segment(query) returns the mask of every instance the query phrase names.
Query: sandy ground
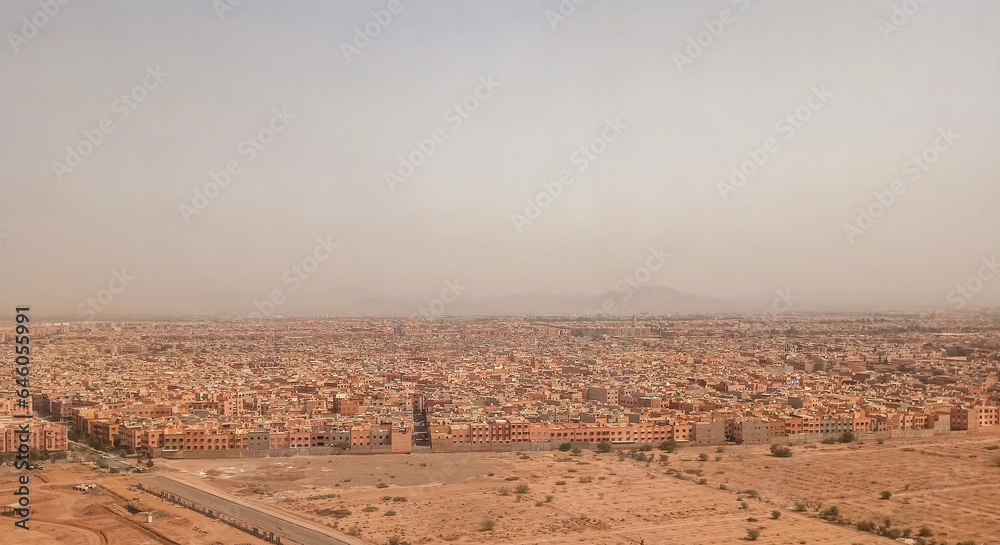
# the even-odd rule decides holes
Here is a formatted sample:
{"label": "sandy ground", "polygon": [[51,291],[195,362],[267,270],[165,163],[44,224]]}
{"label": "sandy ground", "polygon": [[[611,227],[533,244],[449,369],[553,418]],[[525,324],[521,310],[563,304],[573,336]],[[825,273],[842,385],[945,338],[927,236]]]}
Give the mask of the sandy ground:
{"label": "sandy ground", "polygon": [[[185,545],[232,545],[236,544],[265,545],[265,542],[216,521],[134,490],[129,489],[132,479],[124,475],[110,475],[81,464],[48,464],[41,477],[46,483],[33,477],[31,485],[32,510],[28,532],[14,526],[15,518],[8,516],[0,517],[0,545],[162,545],[153,535],[139,527],[149,527]],[[133,524],[102,507],[113,504],[125,505],[123,501],[99,488],[86,493],[75,491],[71,487],[83,483],[92,483],[100,485],[127,498],[143,496],[142,501],[154,511],[154,523],[147,525],[142,515],[131,515],[128,519],[138,524]],[[0,490],[4,504],[13,502],[19,472],[10,467],[2,467],[0,471]]]}
{"label": "sandy ground", "polygon": [[[891,543],[888,539],[818,519],[817,512],[835,505],[849,522],[890,519],[894,527],[918,529],[925,524],[937,540],[1000,543],[1000,512],[992,508],[1000,497],[1000,470],[989,463],[1000,451],[985,450],[999,438],[960,438],[843,445],[796,446],[792,458],[774,458],[766,447],[684,448],[671,455],[669,465],[618,459],[616,454],[570,456],[560,452],[516,454],[430,454],[282,458],[232,461],[171,461],[166,464],[185,479],[201,479],[239,497],[285,510],[381,545],[394,535],[414,545],[420,543],[564,543],[627,544],[643,540],[649,545],[683,542],[697,544],[741,542],[748,528],[762,528],[758,542],[780,544],[822,544]],[[795,503],[808,503],[806,512],[794,512]],[[894,493],[890,500],[878,499],[884,489]],[[756,490],[760,497],[754,500],[745,490]],[[527,493],[517,494],[517,486],[527,485]],[[771,519],[773,509],[782,512],[778,520]],[[701,452],[710,458],[699,462]],[[491,520],[492,530],[482,529]]]}
{"label": "sandy ground", "polygon": [[[794,446],[792,458],[774,458],[763,448],[727,448],[718,462],[714,461],[719,454],[714,448],[684,449],[670,465],[679,469],[701,469],[711,483],[724,483],[736,490],[754,489],[766,501],[790,509],[803,502],[811,514],[836,506],[844,518],[853,522],[866,521],[881,523],[888,519],[893,527],[918,529],[924,525],[933,532],[933,539],[952,543],[971,540],[980,543],[1000,544],[1000,467],[995,467],[993,461],[1000,453],[1000,436],[985,437],[889,441],[881,445],[875,443],[836,445]],[[707,462],[695,461],[702,451],[712,458]],[[892,493],[889,500],[880,500],[883,490]]]}
{"label": "sandy ground", "polygon": [[[245,502],[356,535],[360,542],[384,545],[393,535],[412,545],[428,543],[581,544],[629,545],[644,540],[646,545],[746,543],[747,529],[761,528],[758,544],[889,544],[893,541],[819,519],[816,513],[835,505],[849,522],[891,520],[892,527],[917,529],[925,524],[938,541],[1000,544],[1000,469],[990,463],[1000,452],[986,447],[1000,444],[1000,437],[914,440],[842,445],[794,446],[792,458],[774,458],[765,447],[686,447],[669,456],[669,464],[639,462],[612,454],[571,456],[563,452],[389,455],[310,457],[201,461],[157,461],[161,473],[229,493]],[[99,506],[120,501],[111,496],[72,492],[72,484],[92,481],[126,497],[139,497],[157,512],[153,527],[187,545],[263,544],[246,534],[130,488],[133,477],[104,475],[84,466],[49,466],[44,477],[50,481],[33,486],[33,530],[18,537],[17,544],[156,544],[155,539]],[[1,468],[0,490],[13,489],[14,471]],[[879,499],[883,490],[893,492],[890,500]],[[799,502],[807,507],[803,513],[794,510]],[[775,509],[782,513],[777,521],[770,515]]]}

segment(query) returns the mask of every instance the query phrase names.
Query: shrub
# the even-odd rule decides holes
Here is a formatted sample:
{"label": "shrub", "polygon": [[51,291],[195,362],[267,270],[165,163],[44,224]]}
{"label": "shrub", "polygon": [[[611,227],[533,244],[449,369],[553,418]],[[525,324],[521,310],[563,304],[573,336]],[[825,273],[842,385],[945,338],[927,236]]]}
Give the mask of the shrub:
{"label": "shrub", "polygon": [[519,477],[515,476],[513,476],[505,478],[506,481],[515,481],[519,480]]}
{"label": "shrub", "polygon": [[484,519],[481,524],[480,531],[492,531],[495,525],[495,521],[491,519]]}
{"label": "shrub", "polygon": [[995,456],[992,460],[992,465],[995,467],[1000,467],[1000,456],[996,457]]}
{"label": "shrub", "polygon": [[791,449],[787,447],[779,445],[772,445],[770,449],[771,454],[776,457],[784,458],[791,457],[792,453]]}
{"label": "shrub", "polygon": [[748,505],[744,500],[740,505],[740,509],[748,509]]}
{"label": "shrub", "polygon": [[640,446],[638,450],[641,452],[647,452],[652,451],[654,447],[653,446],[652,444],[644,444]]}
{"label": "shrub", "polygon": [[925,526],[922,526],[919,530],[917,535],[920,537],[931,537],[933,534],[929,528]]}
{"label": "shrub", "polygon": [[597,446],[597,453],[607,453],[611,452],[612,448],[612,444],[608,441],[601,441]]}
{"label": "shrub", "polygon": [[870,521],[863,521],[856,524],[856,529],[860,531],[867,532],[874,532],[876,527],[875,523]]}
{"label": "shrub", "polygon": [[741,493],[746,495],[751,498],[755,499],[759,497],[759,493],[755,490],[749,489],[741,492]]}
{"label": "shrub", "polygon": [[551,495],[547,495],[545,498],[545,502],[551,502],[554,498],[555,497]]}
{"label": "shrub", "polygon": [[409,542],[403,541],[401,537],[397,536],[393,536],[388,538],[387,545],[409,545]]}
{"label": "shrub", "polygon": [[579,447],[574,447],[571,452],[572,455],[575,456],[580,456],[582,453],[582,449],[578,448]]}
{"label": "shrub", "polygon": [[880,496],[882,500],[887,500],[891,498],[892,494],[890,491],[885,491],[881,492]]}
{"label": "shrub", "polygon": [[759,538],[761,531],[759,528],[750,528],[746,530],[747,534],[747,539],[750,541],[755,541]]}
{"label": "shrub", "polygon": [[828,521],[833,521],[839,519],[839,509],[835,506],[831,506],[820,514],[821,518]]}
{"label": "shrub", "polygon": [[566,452],[570,451],[573,447],[571,443],[567,442],[560,444],[558,448],[559,448],[560,451]]}
{"label": "shrub", "polygon": [[372,506],[368,506],[361,510],[367,513],[374,512],[378,510],[378,507]]}
{"label": "shrub", "polygon": [[720,490],[728,490],[728,486],[727,485],[723,483],[724,484],[720,484],[719,487]]}
{"label": "shrub", "polygon": [[351,515],[352,513],[349,509],[343,508],[338,509],[324,509],[317,511],[317,514],[324,516],[329,516],[335,518],[343,518]]}
{"label": "shrub", "polygon": [[758,519],[751,517],[749,518],[747,518],[747,522],[758,522]]}
{"label": "shrub", "polygon": [[515,493],[521,495],[519,494],[524,494],[528,492],[529,491],[529,487],[525,484],[521,484],[515,488]]}
{"label": "shrub", "polygon": [[393,498],[390,496],[383,496],[382,499],[384,501],[389,501]]}
{"label": "shrub", "polygon": [[677,444],[675,440],[671,439],[661,443],[658,447],[659,450],[665,451],[669,453],[673,453],[677,448]]}
{"label": "shrub", "polygon": [[781,516],[781,512],[777,510],[773,510],[771,513],[771,517],[776,520],[780,518]]}
{"label": "shrub", "polygon": [[899,539],[902,535],[902,530],[895,528],[882,527],[879,532],[879,535],[895,540]]}
{"label": "shrub", "polygon": [[388,488],[389,485],[386,483],[379,483],[375,486],[380,489]]}
{"label": "shrub", "polygon": [[568,484],[566,482],[566,481],[561,480],[555,482],[555,485],[559,485],[560,486]]}
{"label": "shrub", "polygon": [[804,512],[808,509],[807,508],[806,504],[802,502],[798,502],[793,509],[793,511],[798,512]]}
{"label": "shrub", "polygon": [[847,431],[841,435],[840,440],[841,443],[850,443],[855,440],[855,436],[853,432]]}
{"label": "shrub", "polygon": [[700,480],[699,478],[698,484],[703,485],[707,484],[707,479],[703,478],[701,478]]}
{"label": "shrub", "polygon": [[699,460],[703,462],[709,460],[709,455],[705,453],[701,453],[699,456]]}
{"label": "shrub", "polygon": [[396,514],[397,513],[393,510],[389,510],[384,513],[384,516],[395,516]]}
{"label": "shrub", "polygon": [[723,446],[719,446],[716,451],[717,453],[721,453],[725,452],[725,447]]}
{"label": "shrub", "polygon": [[502,496],[506,496],[510,493],[509,489],[505,487],[500,487],[502,488],[498,489],[498,494]]}
{"label": "shrub", "polygon": [[823,439],[821,442],[824,444],[834,444],[837,442],[834,438],[830,437],[829,438]]}
{"label": "shrub", "polygon": [[579,482],[584,483],[589,483],[593,481],[592,477],[588,476],[583,476],[579,477]]}
{"label": "shrub", "polygon": [[[361,531],[360,527],[356,524],[355,524],[347,530],[348,535],[354,536],[356,537],[361,535]],[[387,511],[386,515],[390,514]],[[394,511],[393,514],[395,514]]]}
{"label": "shrub", "polygon": [[393,497],[393,502],[406,502],[407,500],[407,498],[406,497],[398,496],[397,497]]}
{"label": "shrub", "polygon": [[665,454],[660,454],[659,457],[659,463],[663,465],[665,465],[669,463],[669,455]]}
{"label": "shrub", "polygon": [[987,450],[996,450],[1000,449],[1000,446],[996,445],[989,445],[984,448]]}

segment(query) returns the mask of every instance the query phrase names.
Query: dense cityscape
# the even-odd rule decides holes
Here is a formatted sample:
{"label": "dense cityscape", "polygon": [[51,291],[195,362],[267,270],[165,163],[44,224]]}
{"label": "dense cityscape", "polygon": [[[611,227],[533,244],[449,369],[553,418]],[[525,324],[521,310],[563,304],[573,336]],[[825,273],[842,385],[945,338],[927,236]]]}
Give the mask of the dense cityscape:
{"label": "dense cityscape", "polygon": [[[150,458],[199,458],[308,454],[442,452],[466,450],[548,450],[568,441],[597,449],[604,441],[617,448],[669,442],[698,445],[795,443],[840,439],[846,431],[859,439],[1000,433],[1000,318],[995,314],[885,314],[804,314],[764,317],[708,316],[602,321],[575,319],[446,319],[434,321],[353,318],[42,324],[35,326],[32,411],[46,419],[32,436],[32,447],[49,453],[67,449],[67,437]],[[2,452],[17,450],[14,398],[1,402]]]}

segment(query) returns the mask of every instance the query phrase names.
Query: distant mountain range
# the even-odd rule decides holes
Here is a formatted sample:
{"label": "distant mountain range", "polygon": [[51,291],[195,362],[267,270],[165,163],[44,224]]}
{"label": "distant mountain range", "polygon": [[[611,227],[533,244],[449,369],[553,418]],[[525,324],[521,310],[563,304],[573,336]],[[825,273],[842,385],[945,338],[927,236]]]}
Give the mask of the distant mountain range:
{"label": "distant mountain range", "polygon": [[[745,300],[713,298],[690,294],[666,286],[642,286],[629,296],[625,292],[545,294],[520,294],[490,297],[478,297],[464,292],[450,302],[436,300],[441,294],[430,294],[422,298],[387,297],[362,287],[338,287],[316,284],[296,293],[287,293],[286,301],[274,308],[272,316],[381,316],[390,317],[461,316],[607,316],[625,318],[635,315],[726,313],[762,314],[777,306],[779,311],[804,312],[883,312],[887,311],[926,312],[955,310],[945,304],[942,295],[932,292],[917,293],[851,292],[839,290],[825,290],[802,293],[795,291],[792,304],[787,306],[776,292]],[[165,308],[157,312],[144,312],[122,305],[99,315],[98,320],[153,319],[203,319],[215,316],[248,316],[256,309],[251,298],[246,303],[218,308],[182,309]],[[982,294],[967,306],[968,311],[1000,311],[1000,301]],[[79,314],[52,313],[44,315],[46,321],[80,321]],[[231,300],[245,299],[243,292],[219,294]]]}
{"label": "distant mountain range", "polygon": [[382,297],[368,297],[357,300],[343,309],[344,313],[355,315],[419,315],[439,313],[443,315],[512,315],[519,314],[542,315],[590,315],[604,313],[609,309],[616,315],[626,315],[647,313],[658,314],[681,312],[765,311],[761,304],[715,299],[688,294],[668,287],[643,287],[633,292],[626,300],[627,293],[621,292],[610,292],[599,294],[562,294],[552,295],[524,294],[476,299],[463,295],[446,304],[432,300],[406,301]]}

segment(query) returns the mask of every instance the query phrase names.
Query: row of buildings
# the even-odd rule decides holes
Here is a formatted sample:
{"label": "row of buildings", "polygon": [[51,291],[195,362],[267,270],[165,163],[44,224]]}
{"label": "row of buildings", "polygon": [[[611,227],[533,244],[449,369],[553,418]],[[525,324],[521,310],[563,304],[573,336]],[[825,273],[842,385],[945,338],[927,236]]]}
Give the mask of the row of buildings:
{"label": "row of buildings", "polygon": [[[39,450],[65,449],[67,436],[85,436],[151,456],[230,456],[280,453],[399,452],[553,445],[566,442],[595,444],[604,441],[623,446],[670,441],[709,445],[731,441],[753,444],[820,439],[843,433],[897,435],[1000,432],[1000,318],[988,315],[807,315],[767,318],[736,316],[660,318],[617,323],[509,319],[471,320],[305,319],[57,324],[33,327],[32,410],[49,421],[35,420]],[[15,428],[13,400],[0,400],[0,448],[8,453]]]}

